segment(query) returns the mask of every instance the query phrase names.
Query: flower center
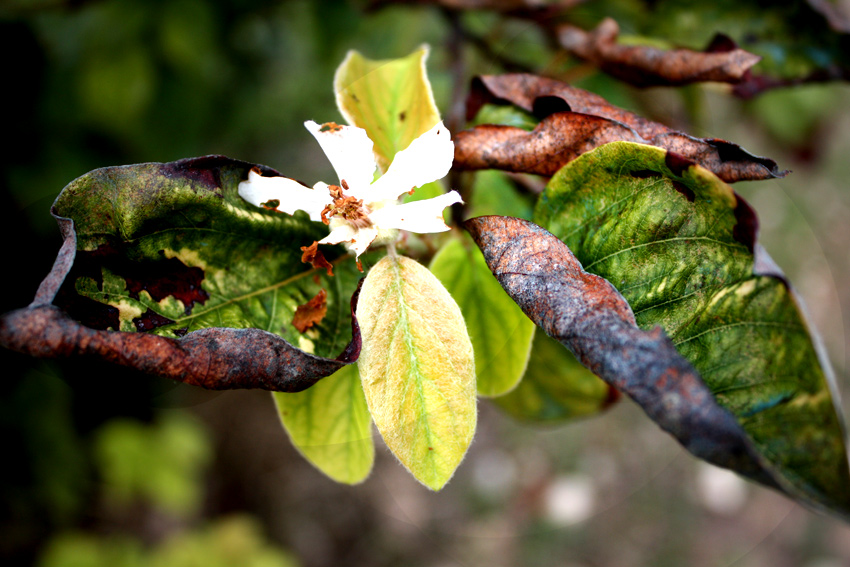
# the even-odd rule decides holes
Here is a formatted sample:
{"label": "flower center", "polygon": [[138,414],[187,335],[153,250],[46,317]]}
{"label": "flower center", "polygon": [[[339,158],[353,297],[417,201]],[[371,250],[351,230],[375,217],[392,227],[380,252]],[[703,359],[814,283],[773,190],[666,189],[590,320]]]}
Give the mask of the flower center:
{"label": "flower center", "polygon": [[331,217],[340,217],[342,218],[357,228],[364,228],[372,225],[368,217],[369,209],[364,205],[363,201],[343,194],[343,190],[348,188],[346,181],[341,181],[342,186],[329,185],[329,191],[333,201],[331,204],[325,206],[321,213],[321,219],[326,225],[330,224]]}

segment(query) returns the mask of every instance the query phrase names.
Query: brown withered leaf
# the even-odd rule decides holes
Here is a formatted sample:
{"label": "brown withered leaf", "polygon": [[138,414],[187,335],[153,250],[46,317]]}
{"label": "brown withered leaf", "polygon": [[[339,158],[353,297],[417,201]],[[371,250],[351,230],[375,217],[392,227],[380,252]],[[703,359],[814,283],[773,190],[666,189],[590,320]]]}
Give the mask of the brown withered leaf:
{"label": "brown withered leaf", "polygon": [[490,268],[506,291],[541,329],[564,345],[588,368],[601,378],[635,400],[652,419],[693,454],[712,463],[725,467],[774,488],[778,485],[733,415],[718,405],[695,369],[679,353],[660,327],[647,332],[637,328],[631,308],[615,288],[605,279],[586,272],[566,245],[544,229],[527,221],[510,217],[488,216],[468,220],[464,225],[481,249]]}
{"label": "brown withered leaf", "polygon": [[327,359],[303,352],[276,335],[257,329],[205,328],[191,333],[178,340],[145,333],[131,333],[95,330],[78,323],[54,305],[42,304],[6,313],[0,319],[0,344],[6,348],[41,358],[61,358],[75,356],[96,357],[115,364],[212,390],[241,389],[257,389],[292,392],[303,390],[355,360],[359,349],[359,330],[355,342],[337,359]]}
{"label": "brown withered leaf", "polygon": [[467,170],[489,168],[525,173],[551,175],[578,155],[605,143],[621,140],[648,144],[672,151],[708,169],[727,182],[785,177],[788,172],[779,170],[775,160],[751,154],[736,144],[715,138],[698,138],[677,131],[610,104],[600,96],[556,80],[529,74],[508,74],[495,76],[480,76],[473,80],[467,103],[467,119],[471,120],[485,104],[510,104],[534,114],[542,120],[532,133],[515,127],[483,125],[457,133],[455,137],[455,168]]}
{"label": "brown withered leaf", "polygon": [[331,263],[327,261],[321,250],[318,249],[318,241],[315,241],[308,247],[301,246],[302,253],[301,262],[311,264],[313,268],[320,269],[326,269],[328,276],[333,276],[333,267]]}
{"label": "brown withered leaf", "polygon": [[297,306],[292,323],[297,330],[302,333],[321,321],[327,313],[327,293],[323,288],[311,299],[305,304]]}
{"label": "brown withered leaf", "polygon": [[581,58],[594,64],[607,73],[630,84],[641,87],[658,86],[677,86],[708,81],[735,83],[742,79],[748,70],[759,61],[760,57],[737,47],[731,39],[721,35],[716,37],[703,53],[687,49],[665,50],[650,46],[618,45],[619,26],[612,18],[606,18],[593,30],[588,32],[571,25],[563,25],[557,29],[558,42],[564,48]]}
{"label": "brown withered leaf", "polygon": [[606,143],[626,140],[640,143],[645,141],[628,127],[603,118],[570,112],[559,112],[543,119],[533,131],[529,132],[517,127],[485,124],[457,134],[455,138],[455,165],[466,170],[487,169],[504,169],[514,172],[530,173],[548,176],[554,175],[562,166],[586,152]]}

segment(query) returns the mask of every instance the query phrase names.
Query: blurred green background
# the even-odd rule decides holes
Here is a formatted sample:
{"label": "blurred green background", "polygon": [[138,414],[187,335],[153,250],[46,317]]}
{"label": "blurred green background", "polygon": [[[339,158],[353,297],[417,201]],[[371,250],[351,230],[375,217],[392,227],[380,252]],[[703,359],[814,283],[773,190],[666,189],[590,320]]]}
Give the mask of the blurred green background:
{"label": "blurred green background", "polygon": [[[595,419],[545,429],[516,423],[482,400],[479,429],[469,454],[447,489],[436,495],[417,484],[379,443],[377,467],[367,482],[355,487],[338,486],[310,467],[288,443],[268,394],[258,392],[210,393],[88,360],[40,361],[0,351],[0,426],[6,457],[0,480],[0,560],[4,565],[75,566],[472,566],[709,566],[834,567],[850,564],[850,526],[810,513],[782,497],[696,462],[627,400]],[[799,288],[824,339],[846,401],[850,311],[850,159],[850,87],[837,83],[777,90],[743,103],[718,86],[635,91],[555,53],[533,24],[480,12],[465,14],[459,23],[490,45],[490,53],[459,42],[448,17],[434,6],[392,6],[370,11],[345,1],[153,0],[96,1],[6,0],[0,7],[5,102],[0,193],[5,259],[1,312],[25,306],[52,264],[61,242],[48,208],[63,185],[95,167],[217,154],[263,163],[309,183],[332,176],[328,163],[302,125],[304,120],[338,120],[331,85],[335,68],[352,47],[375,59],[403,56],[425,42],[432,46],[429,70],[438,104],[448,117],[472,74],[501,72],[504,59],[570,78],[614,102],[694,134],[730,139],[795,171],[787,179],[736,185],[761,215],[763,243]],[[618,19],[625,32],[636,33],[653,21],[640,1],[587,2],[576,17],[590,23],[609,13]]]}

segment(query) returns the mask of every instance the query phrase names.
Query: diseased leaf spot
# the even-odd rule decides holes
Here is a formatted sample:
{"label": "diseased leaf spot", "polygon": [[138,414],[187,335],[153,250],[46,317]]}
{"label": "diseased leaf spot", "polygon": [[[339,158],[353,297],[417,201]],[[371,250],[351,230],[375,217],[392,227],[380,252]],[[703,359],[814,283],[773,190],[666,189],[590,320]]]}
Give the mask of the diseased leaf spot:
{"label": "diseased leaf spot", "polygon": [[404,122],[406,118],[406,113],[405,111],[401,111],[398,116],[399,121]]}
{"label": "diseased leaf spot", "polygon": [[680,154],[672,151],[667,151],[665,155],[665,164],[675,176],[682,176],[686,169],[696,164],[694,162]]}
{"label": "diseased leaf spot", "polygon": [[148,309],[139,317],[132,319],[132,321],[138,332],[144,332],[149,331],[155,328],[175,323],[174,321]]}
{"label": "diseased leaf spot", "polygon": [[116,307],[102,303],[78,294],[73,287],[73,279],[68,278],[54,300],[54,304],[62,309],[72,318],[87,327],[100,330],[112,329],[116,331],[120,329],[120,313]]}
{"label": "diseased leaf spot", "polygon": [[[138,301],[141,291],[146,291],[154,301],[158,302],[170,296],[182,302],[188,316],[196,303],[203,304],[210,296],[201,288],[205,272],[200,268],[187,266],[176,257],[156,261],[136,262],[126,259],[121,252],[111,245],[104,244],[92,251],[77,251],[74,267],[65,282],[69,293],[64,293],[61,299],[63,303],[56,303],[70,314],[68,304],[73,304],[76,300],[68,294],[76,295],[73,284],[81,277],[90,278],[96,282],[99,289],[103,290],[103,272],[104,268],[125,280],[127,296]],[[109,327],[99,324],[92,326],[80,319],[77,320],[93,328],[104,329]],[[95,321],[103,319],[103,315],[95,317]]]}
{"label": "diseased leaf spot", "polygon": [[690,202],[694,202],[695,198],[695,195],[692,189],[681,183],[677,181],[672,181],[673,187],[677,192],[681,194]]}
{"label": "diseased leaf spot", "polygon": [[661,173],[657,171],[647,169],[638,170],[630,171],[629,174],[631,176],[638,179],[644,179],[651,178],[662,177]]}
{"label": "diseased leaf spot", "polygon": [[725,34],[718,33],[714,36],[709,44],[705,49],[705,53],[729,53],[739,48],[735,41]]}
{"label": "diseased leaf spot", "polygon": [[195,303],[202,304],[210,297],[202,288],[201,284],[204,278],[204,271],[197,267],[188,267],[175,257],[164,261],[153,263],[139,263],[124,261],[121,269],[115,271],[125,279],[128,293],[133,299],[138,299],[142,289],[148,292],[154,301],[160,301],[171,295],[185,305],[185,314],[190,314]]}
{"label": "diseased leaf spot", "polygon": [[748,250],[753,253],[758,230],[758,220],[755,212],[747,202],[741,197],[735,193],[737,203],[734,212],[736,223],[733,229],[733,238],[747,247]]}

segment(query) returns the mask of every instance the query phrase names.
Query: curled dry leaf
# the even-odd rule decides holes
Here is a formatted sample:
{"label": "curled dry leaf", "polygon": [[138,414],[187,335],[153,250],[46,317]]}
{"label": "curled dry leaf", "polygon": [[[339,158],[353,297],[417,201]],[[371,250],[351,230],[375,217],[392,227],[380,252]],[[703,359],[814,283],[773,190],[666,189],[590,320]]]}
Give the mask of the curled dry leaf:
{"label": "curled dry leaf", "polygon": [[[318,352],[342,352],[335,359],[311,354],[286,341],[283,336],[299,339],[288,327],[293,312],[278,306],[313,291],[327,275],[304,266],[293,240],[314,241],[313,223],[305,219],[281,219],[277,213],[251,211],[236,194],[236,185],[254,165],[216,155],[163,164],[145,164],[95,170],[68,185],[52,208],[64,240],[53,268],[40,286],[32,305],[0,316],[0,345],[36,357],[92,356],[152,374],[211,389],[257,388],[274,391],[300,391],[358,359],[361,335],[355,316],[358,277],[352,268],[335,282],[333,301],[350,303],[349,309],[339,305],[330,327],[310,338]],[[318,341],[351,327],[352,341]],[[320,318],[313,316],[310,321],[316,326]]]}
{"label": "curled dry leaf", "polygon": [[118,365],[134,368],[139,371],[214,390],[239,389],[257,389],[292,392],[305,390],[321,378],[332,374],[356,359],[359,349],[359,331],[356,339],[338,359],[327,359],[304,352],[271,333],[257,329],[206,328],[190,333],[179,340],[145,333],[131,333],[95,330],[76,322],[54,305],[41,304],[7,313],[0,318],[0,345],[35,357],[54,358],[77,356],[96,357]]}
{"label": "curled dry leaf", "polygon": [[541,329],[564,345],[591,371],[635,400],[651,418],[695,455],[715,464],[731,469],[769,486],[777,487],[777,483],[764,467],[761,459],[732,415],[718,405],[694,368],[678,352],[660,327],[647,332],[637,328],[630,306],[606,279],[585,272],[569,248],[553,235],[529,221],[508,217],[489,216],[471,219],[464,224],[482,251],[493,273],[508,293]]}
{"label": "curled dry leaf", "polygon": [[333,265],[329,262],[318,248],[318,241],[314,241],[310,246],[301,246],[302,254],[301,261],[304,263],[309,263],[313,268],[320,269],[325,269],[328,276],[333,276]]}
{"label": "curled dry leaf", "polygon": [[760,61],[760,57],[737,47],[732,40],[724,36],[717,36],[703,52],[684,49],[666,50],[648,46],[618,44],[619,26],[612,18],[606,18],[593,30],[588,32],[571,25],[561,26],[557,31],[558,42],[563,47],[577,56],[594,64],[607,73],[619,79],[639,87],[660,86],[679,86],[697,82],[711,81],[733,83],[740,81],[751,67]]}
{"label": "curled dry leaf", "polygon": [[736,144],[713,138],[697,138],[677,131],[612,105],[599,96],[556,80],[529,74],[509,74],[496,76],[482,76],[474,79],[467,103],[467,119],[472,119],[484,104],[511,104],[536,115],[542,122],[531,132],[508,126],[483,125],[455,134],[455,168],[471,170],[489,168],[551,176],[565,164],[591,149],[612,141],[631,141],[655,146],[672,151],[708,169],[727,182],[784,177],[788,172],[779,170],[775,161],[751,154]]}
{"label": "curled dry leaf", "polygon": [[323,288],[318,294],[311,299],[305,304],[297,306],[292,325],[301,333],[305,332],[323,319],[327,312],[327,293]]}

